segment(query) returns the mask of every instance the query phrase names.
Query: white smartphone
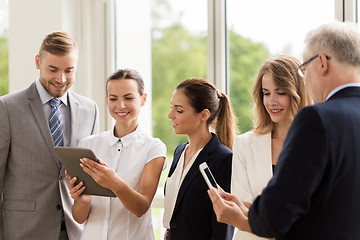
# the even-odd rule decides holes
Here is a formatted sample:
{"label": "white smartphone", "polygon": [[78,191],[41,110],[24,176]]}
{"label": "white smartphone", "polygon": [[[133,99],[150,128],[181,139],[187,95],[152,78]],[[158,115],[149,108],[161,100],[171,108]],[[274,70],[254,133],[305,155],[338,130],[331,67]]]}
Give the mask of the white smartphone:
{"label": "white smartphone", "polygon": [[218,192],[220,196],[222,196],[221,192],[218,188],[217,183],[208,166],[206,162],[204,162],[199,165],[199,169],[209,188],[214,187],[217,192]]}

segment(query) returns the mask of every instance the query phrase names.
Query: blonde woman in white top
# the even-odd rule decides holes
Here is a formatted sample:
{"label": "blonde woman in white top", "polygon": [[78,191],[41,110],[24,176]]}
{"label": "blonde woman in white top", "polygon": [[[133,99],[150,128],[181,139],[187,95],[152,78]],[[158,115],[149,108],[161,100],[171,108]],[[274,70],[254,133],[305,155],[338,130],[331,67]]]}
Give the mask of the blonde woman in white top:
{"label": "blonde woman in white top", "polygon": [[99,158],[99,163],[86,159],[81,160],[81,166],[97,183],[113,191],[117,198],[93,196],[81,194],[85,188],[82,182],[74,186],[76,179],[68,177],[71,196],[74,200],[72,211],[74,219],[80,223],[85,223],[81,239],[108,240],[117,239],[128,240],[139,239],[150,240],[154,239],[150,206],[156,191],[161,172],[164,166],[166,151],[165,145],[158,139],[153,138],[144,134],[138,125],[138,118],[141,107],[146,103],[146,95],[144,91],[144,84],[140,75],[133,69],[119,70],[109,77],[107,83],[107,96],[106,101],[111,115],[116,121],[114,129],[95,136],[87,137],[80,142],[79,146],[91,148]]}
{"label": "blonde woman in white top", "polygon": [[[263,189],[268,183],[272,176],[289,127],[295,115],[300,109],[309,103],[309,98],[305,91],[303,79],[298,73],[297,69],[300,63],[295,57],[281,55],[276,58],[265,61],[262,65],[259,71],[254,85],[252,94],[254,102],[254,129],[251,131],[236,137],[235,139],[233,152],[231,193],[235,195],[242,201],[253,202],[256,197],[261,194]],[[243,239],[248,240],[263,239],[247,232],[237,231],[234,238],[238,240]]]}

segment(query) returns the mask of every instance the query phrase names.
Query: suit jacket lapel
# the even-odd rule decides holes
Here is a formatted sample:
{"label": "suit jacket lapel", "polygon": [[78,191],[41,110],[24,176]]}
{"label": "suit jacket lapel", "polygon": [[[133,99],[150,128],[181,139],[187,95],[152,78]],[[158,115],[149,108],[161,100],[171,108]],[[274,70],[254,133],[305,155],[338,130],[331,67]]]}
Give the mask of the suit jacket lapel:
{"label": "suit jacket lapel", "polygon": [[183,144],[178,147],[175,152],[174,155],[173,161],[169,171],[168,177],[172,177],[171,176],[175,170],[176,167],[179,161],[181,155],[184,150],[185,146],[186,148],[187,143],[185,144]]}
{"label": "suit jacket lapel", "polygon": [[252,162],[253,166],[251,169],[255,171],[251,171],[252,181],[258,183],[253,184],[254,188],[256,194],[260,194],[262,191],[264,185],[265,187],[272,176],[272,172],[271,149],[271,133],[263,135],[257,135],[253,139],[251,146],[252,148],[253,157]]}
{"label": "suit jacket lapel", "polygon": [[76,128],[78,121],[78,113],[79,103],[72,93],[70,92],[68,92],[68,101],[70,105],[70,110],[71,114],[70,117],[70,121],[71,133],[69,146],[73,146],[73,144],[76,148],[77,143],[77,139],[76,139],[78,128],[77,126]]}
{"label": "suit jacket lapel", "polygon": [[53,149],[54,148],[53,141],[48,124],[48,120],[46,118],[44,114],[43,107],[40,97],[36,88],[36,86],[35,81],[27,90],[27,94],[30,108],[33,114],[33,116],[44,139],[48,147],[54,158],[56,163],[59,168],[59,163],[57,159],[57,155]]}
{"label": "suit jacket lapel", "polygon": [[[173,214],[176,212],[183,196],[184,196],[186,190],[196,176],[200,173],[199,169],[199,165],[204,162],[209,162],[210,158],[209,155],[215,150],[214,146],[219,141],[215,134],[212,138],[206,145],[199,154],[191,167],[188,172],[183,181],[179,190],[179,191],[174,209]],[[180,157],[182,151],[181,150],[179,157]]]}

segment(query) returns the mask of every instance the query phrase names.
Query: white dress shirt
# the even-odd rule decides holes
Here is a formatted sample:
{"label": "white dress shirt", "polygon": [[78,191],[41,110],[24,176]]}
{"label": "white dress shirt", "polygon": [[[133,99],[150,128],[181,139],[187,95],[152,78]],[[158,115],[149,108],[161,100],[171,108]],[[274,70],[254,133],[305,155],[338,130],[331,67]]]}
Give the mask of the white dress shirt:
{"label": "white dress shirt", "polygon": [[[138,127],[135,131],[120,139],[115,137],[112,130],[107,131],[100,134],[87,137],[83,139],[79,142],[79,147],[84,147],[92,149],[98,158],[99,158],[107,164],[135,191],[139,191],[140,185],[140,181],[145,165],[152,160],[159,157],[166,157],[166,145],[158,139],[150,137],[142,133],[141,129]],[[85,224],[81,239],[88,240],[111,240],[115,239],[128,240],[153,240],[154,238],[151,215],[151,208],[140,218],[135,215],[126,209],[118,198],[92,196],[91,200],[89,216]]]}
{"label": "white dress shirt", "polygon": [[179,190],[184,179],[200,152],[201,152],[202,148],[197,151],[189,162],[184,169],[184,157],[188,145],[187,145],[181,155],[179,159],[176,167],[172,175],[167,179],[166,184],[166,192],[164,202],[163,226],[168,229],[170,228],[170,221],[172,217],[173,211],[175,207],[176,202]]}
{"label": "white dress shirt", "polygon": [[345,84],[338,87],[334,89],[330,92],[326,98],[326,101],[332,96],[339,91],[345,88],[352,87],[360,87],[360,84],[358,83],[353,83],[349,84]]}
{"label": "white dress shirt", "polygon": [[[72,206],[74,202],[70,195],[68,186],[68,182],[64,177],[59,177],[59,187],[62,204],[64,214],[62,220],[65,220],[68,237],[70,239],[79,239],[80,234],[83,228],[83,224],[79,224],[73,219],[71,211]],[[68,101],[68,90],[63,96],[59,98],[62,103],[60,110],[62,118],[63,138],[64,142],[64,146],[70,146],[71,136],[71,116],[70,101]],[[40,82],[39,77],[35,82],[38,93],[43,107],[44,115],[48,123],[51,112],[51,107],[49,101],[53,98],[47,91]]]}

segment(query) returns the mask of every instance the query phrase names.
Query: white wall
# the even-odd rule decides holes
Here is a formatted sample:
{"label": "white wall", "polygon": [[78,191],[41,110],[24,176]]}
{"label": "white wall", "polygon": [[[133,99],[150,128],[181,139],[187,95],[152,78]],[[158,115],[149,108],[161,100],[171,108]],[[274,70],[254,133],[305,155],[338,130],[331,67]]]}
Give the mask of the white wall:
{"label": "white wall", "polygon": [[[54,0],[38,0],[34,1],[12,0],[9,3],[9,56],[9,87],[10,92],[27,87],[38,76],[38,72],[35,67],[35,62],[34,58],[38,51],[43,37],[50,31],[59,30],[63,29],[61,20],[62,8],[62,1]],[[44,9],[57,9],[57,11],[44,11]]]}
{"label": "white wall", "polygon": [[114,57],[114,41],[112,28],[114,24],[111,20],[113,16],[113,11],[112,0],[33,0],[29,1],[19,0],[11,0],[9,3],[9,63],[9,87],[11,92],[28,87],[38,76],[38,71],[35,66],[34,58],[37,53],[43,39],[46,34],[50,32],[59,30],[69,32],[77,42],[79,47],[79,63],[75,82],[71,90],[88,97],[96,101],[99,107],[100,115],[100,130],[103,131],[112,127],[111,118],[108,114],[105,99],[105,81],[107,76],[115,70]]}

